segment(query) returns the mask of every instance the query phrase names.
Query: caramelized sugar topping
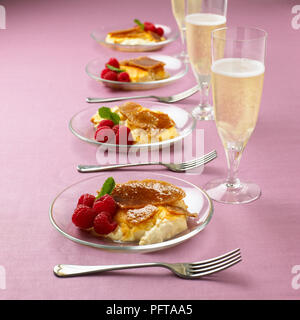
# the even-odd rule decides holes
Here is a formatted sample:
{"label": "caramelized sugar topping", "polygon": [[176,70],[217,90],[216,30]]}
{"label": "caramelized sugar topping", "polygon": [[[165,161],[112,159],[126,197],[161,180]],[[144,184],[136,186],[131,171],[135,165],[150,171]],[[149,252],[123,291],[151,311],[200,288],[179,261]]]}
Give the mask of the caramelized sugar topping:
{"label": "caramelized sugar topping", "polygon": [[162,62],[154,59],[148,58],[150,57],[142,56],[144,57],[134,58],[136,59],[125,60],[120,62],[120,65],[137,67],[146,70],[151,70],[164,67],[165,63]]}
{"label": "caramelized sugar topping", "polygon": [[137,209],[129,209],[127,212],[127,219],[130,223],[134,224],[138,224],[149,219],[150,218],[158,211],[158,208],[156,206],[150,205],[145,205],[147,206]]}
{"label": "caramelized sugar topping", "polygon": [[159,36],[156,32],[148,31],[151,35],[156,41],[161,41],[162,39],[163,38]]}
{"label": "caramelized sugar topping", "polygon": [[151,128],[163,129],[167,129],[172,127],[176,124],[174,122],[167,114],[158,112],[154,112],[150,110],[144,110],[136,114],[136,115],[133,120],[129,119],[131,123],[132,122],[138,126],[138,127],[146,129]]}
{"label": "caramelized sugar topping", "polygon": [[150,34],[154,40],[155,41],[157,42],[162,40],[162,36],[161,38],[157,33],[149,31],[146,31],[142,30],[139,26],[135,26],[137,27],[134,27],[126,29],[113,31],[108,33],[110,36],[120,38],[125,38],[123,37],[130,38],[143,38],[143,37],[146,33],[150,33]]}
{"label": "caramelized sugar topping", "polygon": [[197,217],[197,214],[193,213],[191,213],[187,210],[181,207],[170,205],[165,205],[165,207],[168,211],[169,212],[172,214],[179,215],[184,215],[193,217]]}
{"label": "caramelized sugar topping", "polygon": [[114,37],[135,37],[139,35],[144,33],[144,31],[138,26],[131,28],[109,32],[109,36],[110,35]]}
{"label": "caramelized sugar topping", "polygon": [[148,205],[159,205],[171,203],[182,199],[185,197],[185,193],[182,189],[175,186],[169,183],[162,181],[156,180],[146,179],[141,181],[130,181],[121,184],[117,184],[111,194],[117,203],[121,208],[128,208],[132,209],[144,207]]}
{"label": "caramelized sugar topping", "polygon": [[144,109],[139,105],[133,102],[128,102],[118,107],[120,112],[125,116],[132,125],[137,128],[145,129],[145,130],[153,128],[160,129],[167,129],[176,126],[174,122],[167,114],[160,112],[155,112],[148,109]]}
{"label": "caramelized sugar topping", "polygon": [[120,111],[123,115],[127,117],[129,115],[133,113],[139,112],[139,111],[143,109],[144,108],[140,105],[134,102],[127,102],[119,106],[118,107]]}

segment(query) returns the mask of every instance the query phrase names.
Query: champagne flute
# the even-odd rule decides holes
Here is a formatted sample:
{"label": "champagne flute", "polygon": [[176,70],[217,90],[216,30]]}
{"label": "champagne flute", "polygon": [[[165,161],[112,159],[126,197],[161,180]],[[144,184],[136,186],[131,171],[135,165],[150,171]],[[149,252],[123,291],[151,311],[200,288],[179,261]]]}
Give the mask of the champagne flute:
{"label": "champagne flute", "polygon": [[225,27],[226,23],[227,0],[186,0],[186,15],[185,20],[186,30],[187,50],[192,69],[198,83],[201,94],[201,99],[200,103],[192,112],[194,117],[199,120],[213,120],[213,108],[209,102],[209,94],[211,74],[211,32],[215,29]]}
{"label": "champagne flute", "polygon": [[226,178],[214,180],[206,184],[204,188],[213,200],[225,203],[247,203],[259,198],[261,194],[260,187],[254,183],[241,182],[237,176],[238,168],[243,151],[256,125],[259,111],[263,85],[265,66],[264,67],[266,36],[266,32],[260,29],[239,27],[237,28],[222,28],[212,32],[212,83],[215,121],[218,132],[223,144],[226,153],[228,168],[228,174]]}
{"label": "champagne flute", "polygon": [[181,38],[181,41],[183,49],[181,53],[177,56],[187,62],[188,56],[185,50],[185,40],[186,36],[185,34],[186,30],[185,25],[185,8],[186,8],[185,4],[185,0],[171,0],[172,8],[173,15],[175,19],[179,29]]}

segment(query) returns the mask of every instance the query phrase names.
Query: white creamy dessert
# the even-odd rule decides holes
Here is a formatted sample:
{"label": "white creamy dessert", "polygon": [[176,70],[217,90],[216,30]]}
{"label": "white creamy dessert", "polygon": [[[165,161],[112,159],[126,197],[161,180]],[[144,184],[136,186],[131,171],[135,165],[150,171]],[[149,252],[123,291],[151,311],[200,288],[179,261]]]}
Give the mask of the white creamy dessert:
{"label": "white creamy dessert", "polygon": [[186,195],[183,190],[167,182],[156,180],[146,179],[141,181],[134,180],[119,184],[115,186],[111,194],[118,206],[117,211],[113,218],[117,225],[116,230],[104,236],[114,241],[131,242],[138,242],[139,245],[147,245],[161,242],[170,239],[184,231],[188,228],[187,220],[188,216],[196,216],[188,212],[184,199]]}
{"label": "white creamy dessert", "polygon": [[[111,108],[111,111],[117,113],[120,117],[121,120],[120,125],[124,125],[128,127],[131,131],[132,137],[136,145],[137,144],[145,144],[159,142],[173,139],[179,135],[174,122],[167,127],[158,128],[154,126],[156,125],[150,126],[144,126],[144,124],[139,124],[135,122],[135,118],[131,119],[126,118],[126,117],[121,111],[119,106],[114,106],[116,107]],[[100,122],[105,119],[102,119],[98,113],[91,118],[91,122],[93,123],[96,128]],[[140,111],[145,111],[150,110],[143,107],[137,104],[130,102],[128,102],[123,105],[132,104],[138,106]],[[161,112],[151,110],[152,115],[157,115],[158,117],[162,115],[167,116]]]}
{"label": "white creamy dessert", "polygon": [[162,242],[171,238],[187,229],[187,223],[185,214],[173,214],[168,211],[165,207],[159,205],[158,211],[152,218],[144,221],[140,223],[136,224],[129,223],[121,218],[118,226],[115,231],[108,234],[107,237],[115,241],[137,242],[141,245],[145,245]]}
{"label": "white creamy dessert", "polygon": [[97,237],[101,237],[120,242],[132,242],[141,246],[164,242],[176,236],[180,236],[184,231],[188,230],[188,217],[197,217],[197,214],[190,213],[185,202],[186,194],[184,190],[169,182],[154,179],[134,180],[116,184],[112,176],[107,178],[96,196],[86,193],[81,195],[72,216],[72,221],[77,227],[86,231]]}
{"label": "white creamy dessert", "polygon": [[127,29],[113,31],[108,33],[105,39],[105,42],[110,44],[133,45],[142,45],[154,43],[164,41],[165,39],[164,37],[159,35],[155,32],[147,31],[138,26],[135,26],[135,27]]}
{"label": "white creamy dessert", "polygon": [[110,35],[107,35],[105,41],[106,43],[113,44],[132,45],[145,45],[153,43],[157,42],[151,39],[135,38],[126,38],[119,40],[118,40]]}

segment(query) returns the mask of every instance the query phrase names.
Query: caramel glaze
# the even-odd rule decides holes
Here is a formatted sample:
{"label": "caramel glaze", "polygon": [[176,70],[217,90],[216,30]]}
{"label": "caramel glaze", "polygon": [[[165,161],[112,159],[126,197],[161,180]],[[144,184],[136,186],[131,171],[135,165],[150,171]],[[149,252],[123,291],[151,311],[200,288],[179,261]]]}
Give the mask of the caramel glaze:
{"label": "caramel glaze", "polygon": [[118,107],[121,113],[130,123],[132,127],[140,128],[145,130],[154,129],[168,129],[176,125],[174,122],[167,114],[160,112],[154,112],[148,109],[143,109],[139,104],[132,102],[128,102]]}
{"label": "caramel glaze", "polygon": [[156,180],[146,179],[141,181],[135,181],[135,180],[120,184],[117,184],[111,194],[114,199],[121,208],[130,209],[142,208],[148,205],[154,206],[159,205],[170,204],[174,202],[182,199],[185,197],[185,193],[182,189],[175,186],[169,183],[162,181]]}
{"label": "caramel glaze", "polygon": [[165,65],[166,64],[162,62],[148,57],[147,56],[143,56],[138,58],[133,59],[120,61],[120,65],[130,66],[140,68],[146,70],[155,70],[159,68],[163,68]]}
{"label": "caramel glaze", "polygon": [[[148,220],[158,212],[158,207],[154,206],[150,204],[151,205],[146,205],[145,207],[134,209],[127,209],[126,214],[126,220],[132,224],[136,225]],[[181,207],[175,206],[176,205],[167,204],[169,205],[164,205],[164,207],[168,212],[169,213],[177,216],[182,215],[188,217],[188,216],[193,217],[197,217],[197,214],[191,213],[187,210]]]}
{"label": "caramel glaze", "polygon": [[156,213],[157,213],[158,209],[156,206],[150,205],[146,205],[146,206],[142,208],[132,209],[127,210],[126,215],[128,217],[126,217],[129,222],[133,224],[138,224],[149,219],[150,218]]}
{"label": "caramel glaze", "polygon": [[112,36],[116,37],[125,36],[130,37],[130,36],[134,37],[140,34],[142,34],[145,32],[138,26],[130,28],[121,30],[116,30],[108,33]]}
{"label": "caramel glaze", "polygon": [[165,205],[165,207],[168,211],[169,213],[177,215],[184,215],[193,217],[197,217],[197,214],[193,213],[191,213],[187,210],[181,207],[176,206],[172,205]]}
{"label": "caramel glaze", "polygon": [[139,26],[136,26],[131,28],[120,30],[116,30],[108,33],[110,36],[117,37],[137,38],[142,37],[147,32],[149,32],[155,41],[158,42],[163,40],[164,39],[157,34],[157,33],[149,31],[145,31],[140,28]]}

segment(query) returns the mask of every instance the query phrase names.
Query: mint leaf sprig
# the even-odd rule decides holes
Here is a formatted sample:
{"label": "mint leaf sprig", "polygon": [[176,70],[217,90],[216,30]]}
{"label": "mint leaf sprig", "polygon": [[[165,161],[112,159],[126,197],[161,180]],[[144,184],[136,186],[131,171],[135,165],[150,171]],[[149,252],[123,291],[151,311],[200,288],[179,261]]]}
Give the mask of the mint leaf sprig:
{"label": "mint leaf sprig", "polygon": [[125,72],[127,71],[119,68],[117,68],[108,64],[106,64],[106,67],[111,70],[119,73],[124,72]]}
{"label": "mint leaf sprig", "polygon": [[98,113],[101,118],[110,120],[114,122],[114,124],[119,124],[120,120],[120,116],[116,113],[111,111],[111,109],[107,107],[102,107],[98,109]]}
{"label": "mint leaf sprig", "polygon": [[145,28],[144,24],[139,20],[138,19],[134,19],[134,21],[137,25],[141,27],[142,30],[146,29]]}
{"label": "mint leaf sprig", "polygon": [[110,178],[107,178],[102,186],[102,187],[100,191],[96,197],[97,200],[106,194],[111,194],[116,184],[115,185],[115,181],[112,177],[108,177]]}

